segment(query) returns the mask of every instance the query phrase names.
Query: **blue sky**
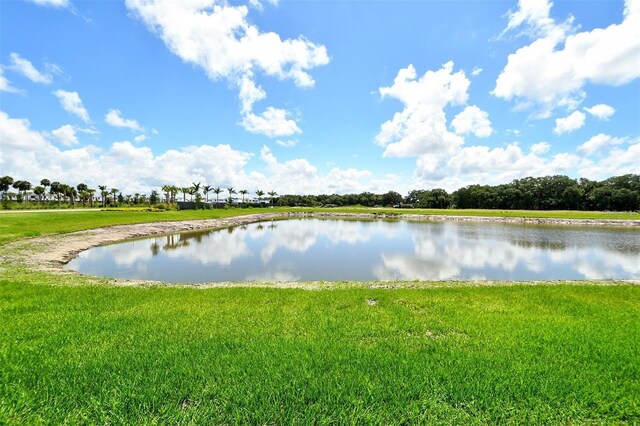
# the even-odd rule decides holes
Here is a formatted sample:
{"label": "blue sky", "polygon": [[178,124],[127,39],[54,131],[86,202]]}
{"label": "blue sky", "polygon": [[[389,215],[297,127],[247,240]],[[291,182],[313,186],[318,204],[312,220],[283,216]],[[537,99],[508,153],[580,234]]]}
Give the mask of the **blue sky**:
{"label": "blue sky", "polygon": [[469,184],[498,184],[522,177],[561,174],[598,179],[640,170],[640,1],[396,1],[305,1],[129,0],[123,1],[41,0],[0,2],[0,174],[37,182],[44,178],[74,184],[107,185],[128,192],[146,192],[166,184],[185,186],[197,181],[214,186],[270,190],[286,193],[380,192],[442,187],[450,191]]}

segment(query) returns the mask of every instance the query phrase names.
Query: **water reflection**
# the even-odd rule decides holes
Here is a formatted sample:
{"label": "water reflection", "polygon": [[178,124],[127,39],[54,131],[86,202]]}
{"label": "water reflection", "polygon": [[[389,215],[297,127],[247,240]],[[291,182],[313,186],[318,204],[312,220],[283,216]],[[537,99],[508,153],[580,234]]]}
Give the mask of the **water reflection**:
{"label": "water reflection", "polygon": [[355,280],[518,280],[640,278],[640,230],[580,228],[559,228],[498,224],[446,222],[356,221],[305,219],[250,224],[223,230],[177,234],[95,248],[83,253],[67,266],[71,269],[95,275],[174,282],[238,281]]}

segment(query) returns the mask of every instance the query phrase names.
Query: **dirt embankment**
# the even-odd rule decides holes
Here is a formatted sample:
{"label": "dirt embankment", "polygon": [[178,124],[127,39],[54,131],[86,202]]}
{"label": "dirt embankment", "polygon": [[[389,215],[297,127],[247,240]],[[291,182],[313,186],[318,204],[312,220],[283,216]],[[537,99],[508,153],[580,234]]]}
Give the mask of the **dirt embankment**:
{"label": "dirt embankment", "polygon": [[289,212],[291,213],[266,213],[227,218],[120,225],[75,232],[67,234],[38,237],[9,244],[4,253],[11,253],[13,245],[17,250],[15,256],[5,254],[5,260],[17,262],[36,270],[54,272],[63,272],[63,266],[81,252],[93,247],[119,241],[143,237],[208,229],[231,227],[256,222],[295,217],[343,218],[362,219],[399,219],[417,221],[465,221],[560,225],[640,227],[640,220],[551,219],[459,216],[371,213]]}

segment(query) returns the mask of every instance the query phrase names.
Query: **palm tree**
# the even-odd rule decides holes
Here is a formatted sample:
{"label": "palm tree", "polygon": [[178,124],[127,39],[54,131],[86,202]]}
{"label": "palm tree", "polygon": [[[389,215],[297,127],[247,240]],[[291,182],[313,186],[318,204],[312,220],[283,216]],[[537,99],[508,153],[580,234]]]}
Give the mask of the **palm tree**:
{"label": "palm tree", "polygon": [[245,189],[238,191],[242,196],[242,202],[244,205],[245,199],[245,195],[249,193],[249,191]]}
{"label": "palm tree", "polygon": [[271,198],[271,202],[272,206],[274,204],[275,196],[279,195],[276,193],[278,192],[273,191],[269,191],[271,192],[268,192],[268,194]]}
{"label": "palm tree", "polygon": [[45,193],[45,188],[42,186],[37,186],[34,188],[34,192],[38,197],[40,203],[42,202],[42,198],[44,193]]}
{"label": "palm tree", "polygon": [[27,190],[31,189],[31,183],[27,181],[19,180],[20,181],[16,181],[12,184],[13,188],[17,189],[20,194],[21,190],[23,194],[23,202],[26,197],[26,194]]}
{"label": "palm tree", "polygon": [[119,191],[117,188],[112,188],[110,192],[112,195],[113,199],[113,203],[116,204],[117,204],[117,201],[116,196]]}
{"label": "palm tree", "polygon": [[261,199],[263,195],[264,197],[264,191],[260,190],[256,190],[255,193],[257,195],[258,199],[258,204],[261,205]]}
{"label": "palm tree", "polygon": [[89,193],[89,198],[90,206],[93,207],[94,195],[96,191],[95,189],[87,189],[88,195]]}
{"label": "palm tree", "polygon": [[50,184],[50,188],[49,193],[55,196],[56,196],[58,203],[60,203],[60,196],[62,192],[62,185],[59,181],[55,181]]}
{"label": "palm tree", "polygon": [[107,186],[105,185],[99,185],[98,188],[99,188],[101,192],[102,202],[102,207],[106,207],[105,206],[107,191],[106,192]]}
{"label": "palm tree", "polygon": [[169,185],[165,185],[161,188],[165,195],[165,199],[166,203],[171,203],[171,195],[172,187]]}
{"label": "palm tree", "polygon": [[[40,184],[45,188],[45,192],[47,187],[51,186],[51,181],[45,178],[40,181]],[[44,194],[45,196],[47,195],[45,194]]]}
{"label": "palm tree", "polygon": [[219,187],[216,187],[211,190],[216,194],[216,208],[219,202],[219,195],[222,191],[223,190]]}
{"label": "palm tree", "polygon": [[202,187],[204,195],[205,195],[205,201],[208,205],[208,194],[211,190],[213,188],[209,185],[203,185]]}
{"label": "palm tree", "polygon": [[5,176],[1,178],[0,179],[0,189],[3,193],[3,199],[5,199],[10,188],[14,181],[12,177],[10,176]]}
{"label": "palm tree", "polygon": [[227,190],[229,193],[229,202],[228,200],[229,205],[231,205],[233,200],[232,197],[232,195],[237,193],[234,189],[233,187],[229,187]]}

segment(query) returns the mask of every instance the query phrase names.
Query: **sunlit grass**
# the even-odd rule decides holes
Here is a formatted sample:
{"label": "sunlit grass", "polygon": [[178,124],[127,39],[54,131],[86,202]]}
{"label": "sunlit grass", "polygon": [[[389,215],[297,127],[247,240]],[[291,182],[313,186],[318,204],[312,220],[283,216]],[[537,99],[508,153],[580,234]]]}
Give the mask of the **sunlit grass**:
{"label": "sunlit grass", "polygon": [[[12,247],[0,244],[0,424],[393,424],[611,424],[640,423],[640,287],[631,285],[609,286],[584,285],[485,287],[472,287],[450,282],[447,288],[395,289],[350,288],[345,282],[330,291],[262,288],[126,287],[109,286],[109,280],[28,270],[27,266],[2,260]],[[214,211],[21,213],[0,215],[0,241],[118,224],[220,217],[291,209],[212,210]],[[407,210],[406,213],[457,214],[461,211]],[[369,209],[324,209],[333,212],[361,212]],[[487,211],[463,212],[487,216]]]}
{"label": "sunlit grass", "polygon": [[120,424],[161,423],[379,423],[496,423],[531,424],[640,421],[640,361],[637,349],[640,338],[640,288],[632,286],[614,287],[527,287],[412,290],[350,290],[316,291],[235,288],[202,290],[179,288],[53,287],[44,283],[3,281],[0,290],[0,423],[116,423]]}

